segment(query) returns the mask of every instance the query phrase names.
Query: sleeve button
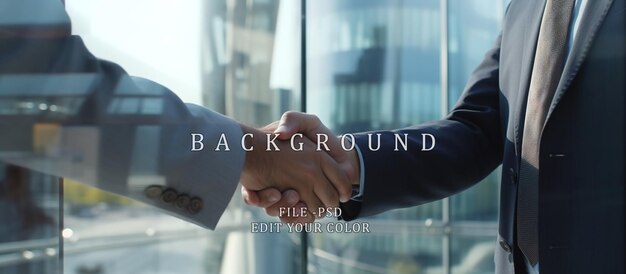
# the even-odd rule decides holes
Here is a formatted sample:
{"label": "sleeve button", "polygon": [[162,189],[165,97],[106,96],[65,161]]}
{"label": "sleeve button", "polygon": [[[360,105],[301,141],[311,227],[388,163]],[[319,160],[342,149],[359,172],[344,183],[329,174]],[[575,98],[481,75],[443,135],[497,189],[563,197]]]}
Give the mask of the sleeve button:
{"label": "sleeve button", "polygon": [[171,189],[164,190],[161,196],[162,201],[166,203],[171,203],[177,200],[178,194],[175,190]]}
{"label": "sleeve button", "polygon": [[176,198],[175,206],[179,209],[184,209],[188,207],[191,202],[191,198],[187,195],[179,195],[177,199]]}
{"label": "sleeve button", "polygon": [[203,203],[201,199],[197,198],[193,198],[190,202],[188,207],[187,208],[188,212],[192,213],[190,214],[195,214],[199,213],[202,209],[203,207]]}
{"label": "sleeve button", "polygon": [[144,191],[145,196],[149,198],[150,199],[155,199],[159,198],[162,194],[162,187],[157,185],[151,185],[153,186],[148,186]]}

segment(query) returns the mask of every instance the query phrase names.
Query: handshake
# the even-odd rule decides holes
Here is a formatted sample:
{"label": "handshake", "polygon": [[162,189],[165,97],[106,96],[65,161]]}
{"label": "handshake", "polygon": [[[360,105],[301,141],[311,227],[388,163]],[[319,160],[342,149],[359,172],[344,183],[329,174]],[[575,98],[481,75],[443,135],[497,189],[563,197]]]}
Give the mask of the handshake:
{"label": "handshake", "polygon": [[[286,112],[280,120],[258,130],[242,125],[243,132],[250,138],[244,138],[246,148],[256,148],[247,150],[244,166],[240,180],[242,185],[242,195],[246,204],[263,207],[270,216],[278,216],[284,223],[312,222],[317,218],[323,218],[322,209],[338,208],[340,202],[350,201],[353,186],[359,186],[359,160],[354,146],[342,144],[338,138],[314,115],[296,112]],[[283,214],[287,208],[292,212],[299,213],[290,215]]]}

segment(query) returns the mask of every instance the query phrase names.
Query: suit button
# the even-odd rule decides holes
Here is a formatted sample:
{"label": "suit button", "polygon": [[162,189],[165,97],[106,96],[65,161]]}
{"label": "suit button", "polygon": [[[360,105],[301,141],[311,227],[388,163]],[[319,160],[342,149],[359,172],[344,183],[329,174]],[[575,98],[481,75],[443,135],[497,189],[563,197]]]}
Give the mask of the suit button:
{"label": "suit button", "polygon": [[203,203],[201,199],[199,198],[192,198],[187,208],[188,212],[192,213],[190,214],[195,214],[199,213],[202,209],[203,207]]}
{"label": "suit button", "polygon": [[179,195],[177,199],[176,198],[175,206],[179,209],[183,209],[187,208],[191,201],[191,198],[187,195]]}
{"label": "suit button", "polygon": [[171,203],[177,200],[178,194],[175,190],[171,189],[164,190],[161,196],[162,201],[167,203]]}
{"label": "suit button", "polygon": [[157,185],[151,185],[153,186],[148,186],[144,191],[145,196],[151,199],[156,199],[162,195],[162,187]]}
{"label": "suit button", "polygon": [[507,244],[504,240],[500,240],[499,243],[503,250],[509,253],[511,252],[511,249],[508,243]]}

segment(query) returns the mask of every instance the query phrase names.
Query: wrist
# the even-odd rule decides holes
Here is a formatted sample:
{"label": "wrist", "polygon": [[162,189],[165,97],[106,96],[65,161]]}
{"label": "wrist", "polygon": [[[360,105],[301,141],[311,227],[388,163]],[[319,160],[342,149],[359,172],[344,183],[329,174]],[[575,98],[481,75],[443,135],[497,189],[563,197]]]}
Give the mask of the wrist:
{"label": "wrist", "polygon": [[267,155],[260,149],[263,145],[259,143],[263,136],[263,133],[257,129],[241,124],[241,128],[244,135],[248,135],[243,139],[242,143],[248,150],[246,152],[244,164],[242,171],[240,180],[243,186],[251,190],[260,190],[260,183],[265,182],[263,174],[263,170],[268,170],[262,166],[267,165],[269,159],[265,159]]}
{"label": "wrist", "polygon": [[[360,186],[360,174],[361,170],[360,159],[360,152],[357,144],[349,144],[353,146],[351,150],[346,150],[344,154],[348,157],[342,159],[340,164],[343,168],[350,181],[352,186]],[[338,136],[339,141],[342,142],[342,137]]]}
{"label": "wrist", "polygon": [[348,158],[351,166],[352,168],[352,172],[349,177],[351,181],[353,186],[360,186],[360,162],[357,150],[356,148],[348,152],[349,156]]}

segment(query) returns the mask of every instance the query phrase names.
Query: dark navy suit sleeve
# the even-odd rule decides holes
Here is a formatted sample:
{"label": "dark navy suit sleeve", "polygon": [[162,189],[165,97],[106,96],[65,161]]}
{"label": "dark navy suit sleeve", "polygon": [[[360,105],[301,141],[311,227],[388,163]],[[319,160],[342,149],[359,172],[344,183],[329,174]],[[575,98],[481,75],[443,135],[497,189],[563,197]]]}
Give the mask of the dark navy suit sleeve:
{"label": "dark navy suit sleeve", "polygon": [[[356,142],[361,151],[365,178],[363,182],[365,186],[361,202],[353,201],[343,204],[343,219],[347,220],[379,213],[392,209],[420,205],[458,193],[483,179],[502,162],[503,141],[501,132],[499,100],[499,66],[500,36],[495,45],[488,53],[480,65],[473,73],[458,103],[445,119],[412,127],[397,130],[372,132],[372,147],[377,148],[377,133],[381,134],[380,149],[374,152],[368,145],[368,133],[355,134]],[[407,152],[399,145],[399,151],[395,151],[396,138],[394,134],[408,134]],[[430,139],[427,138],[428,144],[422,144],[422,134],[432,134],[436,139],[435,148],[430,151],[421,151],[422,147],[430,148]]]}

